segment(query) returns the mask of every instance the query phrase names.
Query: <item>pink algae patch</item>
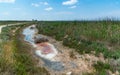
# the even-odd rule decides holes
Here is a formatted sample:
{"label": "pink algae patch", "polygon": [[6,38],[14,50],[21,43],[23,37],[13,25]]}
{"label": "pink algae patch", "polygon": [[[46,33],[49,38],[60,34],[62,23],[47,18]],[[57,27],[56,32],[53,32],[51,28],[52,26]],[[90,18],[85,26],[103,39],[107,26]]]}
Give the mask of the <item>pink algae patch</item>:
{"label": "pink algae patch", "polygon": [[38,43],[37,46],[38,49],[42,51],[41,52],[42,54],[46,54],[53,53],[54,52],[51,47],[48,43]]}

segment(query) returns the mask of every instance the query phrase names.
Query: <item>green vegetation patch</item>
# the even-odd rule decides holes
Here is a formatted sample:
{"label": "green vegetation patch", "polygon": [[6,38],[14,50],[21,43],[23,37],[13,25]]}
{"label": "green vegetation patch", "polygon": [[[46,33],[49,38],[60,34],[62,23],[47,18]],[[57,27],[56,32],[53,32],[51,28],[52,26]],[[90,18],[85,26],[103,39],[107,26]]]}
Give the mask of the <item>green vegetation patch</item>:
{"label": "green vegetation patch", "polygon": [[[97,56],[98,54],[99,53],[103,53],[106,58],[112,58],[116,59],[120,58],[120,46],[119,48],[120,42],[120,22],[114,21],[74,21],[66,22],[68,21],[59,22],[61,21],[56,21],[54,22],[38,22],[37,28],[39,29],[39,33],[54,37],[56,40],[63,41],[63,45],[68,46],[72,48],[74,48],[80,53],[90,53],[91,51],[95,51],[96,53]],[[108,47],[112,47],[110,46],[114,47],[110,50],[109,51]]]}
{"label": "green vegetation patch", "polygon": [[44,68],[39,67],[35,66],[35,62],[36,62],[33,57],[31,53],[31,47],[26,44],[20,39],[17,39],[20,37],[20,33],[19,32],[21,31],[18,31],[15,38],[14,39],[14,43],[15,49],[14,47],[15,53],[15,60],[16,58],[15,67],[15,71],[17,75],[40,75],[38,74],[42,75],[46,74],[44,75],[49,75],[48,71]]}
{"label": "green vegetation patch", "polygon": [[[23,40],[25,38],[20,37],[22,36],[21,34],[22,30],[20,29],[24,28],[24,26],[30,25],[28,24],[24,25],[26,24],[23,25],[17,26],[12,26],[6,27],[2,29],[2,34],[0,34],[0,39],[2,39],[2,41],[0,43],[0,75],[5,75],[3,74],[10,75],[49,75],[48,71],[44,68],[38,67],[36,65],[36,60],[33,58],[31,52],[30,54],[31,50],[31,47],[30,47],[26,44],[25,43]],[[13,30],[16,30],[16,32],[13,32]],[[21,28],[17,30],[16,29],[16,28]]]}
{"label": "green vegetation patch", "polygon": [[[120,22],[118,21],[60,21],[53,21],[55,22],[49,21],[46,22],[42,21],[44,22],[39,22],[37,23],[37,27],[39,31],[40,34],[42,34],[50,36],[54,38],[59,41],[63,41],[63,45],[68,46],[68,47],[76,49],[77,52],[81,54],[88,53],[90,53],[94,51],[96,56],[99,56],[100,52],[101,53],[103,54],[105,58],[117,60],[120,59],[120,33]],[[100,62],[97,62],[97,63],[93,65],[95,67],[96,71],[96,73],[92,74],[84,74],[87,75],[106,75],[108,70],[114,71],[119,70],[118,67],[115,65],[113,66],[117,68],[117,69],[112,68],[111,66],[112,64]]]}

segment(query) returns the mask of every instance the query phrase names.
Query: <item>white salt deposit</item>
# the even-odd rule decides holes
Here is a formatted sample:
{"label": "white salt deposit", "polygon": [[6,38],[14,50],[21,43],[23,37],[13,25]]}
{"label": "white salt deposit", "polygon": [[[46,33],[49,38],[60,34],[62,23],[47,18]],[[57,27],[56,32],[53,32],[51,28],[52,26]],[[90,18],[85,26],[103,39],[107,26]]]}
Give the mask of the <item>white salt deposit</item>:
{"label": "white salt deposit", "polygon": [[[35,25],[31,25],[33,26],[30,26],[24,29],[23,31],[23,35],[25,35],[25,41],[29,42],[31,44],[36,48],[38,47],[34,42],[34,38],[37,28],[36,30]],[[49,43],[46,44],[49,45],[53,51],[53,52],[47,54],[43,54],[41,50],[37,50],[35,51],[36,55],[49,60],[53,61],[55,56],[56,56],[58,52],[57,51],[55,47],[53,47],[55,46]],[[31,29],[31,27],[34,27],[34,29]]]}
{"label": "white salt deposit", "polygon": [[48,59],[54,61],[54,59],[53,59],[57,54],[58,53],[56,49],[52,44],[48,43],[47,45],[49,45],[53,51],[53,52],[47,54],[43,54],[42,51],[43,50],[36,50],[36,52],[35,53],[39,56],[43,58]]}
{"label": "white salt deposit", "polygon": [[73,73],[71,72],[67,72],[66,75],[71,75]]}

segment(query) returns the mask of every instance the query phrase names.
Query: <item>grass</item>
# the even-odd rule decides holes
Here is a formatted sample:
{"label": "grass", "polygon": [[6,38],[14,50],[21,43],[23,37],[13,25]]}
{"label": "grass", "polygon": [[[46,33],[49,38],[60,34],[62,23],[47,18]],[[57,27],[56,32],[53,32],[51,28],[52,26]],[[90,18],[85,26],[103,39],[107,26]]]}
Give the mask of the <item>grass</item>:
{"label": "grass", "polygon": [[7,35],[11,33],[9,33],[11,29],[12,28],[7,28],[5,29],[4,27],[2,34],[0,34],[0,39],[2,39],[2,41],[0,43],[1,46],[0,47],[1,50],[0,55],[0,75],[5,75],[3,74],[9,75],[13,75],[14,73],[14,61],[15,63],[14,56],[14,52],[13,47],[12,43],[13,45],[13,40],[10,40],[10,36]]}
{"label": "grass", "polygon": [[[29,25],[27,24],[28,25],[12,26],[3,28],[2,33],[0,37],[1,40],[2,38],[2,41],[0,43],[0,50],[1,48],[0,52],[1,50],[0,55],[0,75],[49,75],[48,71],[45,68],[39,67],[36,66],[36,61],[38,61],[33,58],[31,52],[30,54],[31,48],[32,47],[30,47],[26,44],[25,44],[21,38],[22,38],[21,36],[21,28],[23,28],[23,27]],[[14,30],[19,27],[20,27],[22,27],[19,29],[14,33],[13,34],[13,30]]]}
{"label": "grass", "polygon": [[111,69],[111,68],[110,64],[106,63],[104,63],[99,61],[95,64],[94,65],[94,66],[96,70],[96,75],[107,75],[106,71]]}
{"label": "grass", "polygon": [[[92,53],[90,52],[95,51],[95,55],[97,56],[100,54],[98,53],[103,53],[104,57],[108,59],[114,59],[115,61],[119,59],[120,59],[120,46],[119,48],[120,42],[120,22],[118,21],[42,21],[37,23],[37,28],[39,29],[39,33],[50,36],[54,38],[59,41],[63,41],[63,45],[68,46],[68,47],[76,49],[77,52],[81,54],[88,53]],[[94,66],[98,73],[101,73],[98,75],[105,75],[106,71],[105,71],[108,66],[109,63],[98,63],[94,65]],[[116,67],[118,66],[113,66]],[[71,54],[72,56],[72,53]],[[100,68],[102,69],[99,69]]]}
{"label": "grass", "polygon": [[[103,53],[104,57],[108,59],[112,59],[115,61],[119,60],[120,58],[120,46],[119,48],[120,42],[120,22],[118,21],[61,21],[63,22],[57,21],[53,22],[45,21],[47,22],[42,21],[40,22],[36,22],[37,26],[38,30],[39,28],[39,33],[47,35],[52,37],[59,41],[63,41],[63,45],[67,46],[71,48],[74,48],[78,53],[82,54],[87,53],[91,53],[91,51],[95,51],[95,55],[99,57],[99,53]],[[0,38],[2,41],[0,40],[0,75],[6,74],[15,75],[49,75],[49,73],[45,68],[37,67],[36,64],[37,61],[33,58],[31,52],[30,53],[31,48],[27,44],[22,41],[21,33],[21,29],[25,27],[23,26],[28,26],[26,25],[22,25],[20,26],[15,26],[7,27],[3,28],[2,33],[1,35],[0,33]],[[96,70],[96,73],[92,74],[84,74],[87,75],[106,75],[106,71],[109,70],[114,71],[118,70],[119,71],[119,62],[117,62],[118,65],[112,66],[112,68],[110,63],[97,62],[97,63],[93,65]],[[17,28],[17,27],[21,27],[14,33],[13,34],[13,30]],[[70,55],[73,59],[74,57],[74,55],[72,51],[70,54]],[[4,22],[0,24],[6,24],[9,22]],[[31,21],[29,24],[33,24]]]}
{"label": "grass", "polygon": [[10,24],[17,23],[30,22],[28,21],[0,21],[0,25]]}
{"label": "grass", "polygon": [[[105,57],[110,58],[108,57],[118,59],[120,57],[119,54],[120,46],[119,48],[120,42],[120,22],[108,21],[92,21],[94,22],[90,21],[91,22],[87,21],[82,21],[80,22],[74,21],[72,22],[39,22],[37,28],[39,29],[39,33],[40,33],[50,36],[54,37],[56,40],[63,41],[63,45],[68,46],[72,48],[74,48],[80,53],[90,53],[92,51],[96,51],[96,53],[100,53],[100,52],[104,54]],[[109,50],[108,47],[113,47],[112,50]],[[115,53],[112,55],[110,54]],[[119,53],[116,53],[117,52]]]}
{"label": "grass", "polygon": [[31,49],[30,45],[29,47],[24,43],[23,42],[21,39],[18,39],[20,36],[19,30],[18,33],[16,36],[15,41],[14,39],[15,52],[15,56],[16,60],[15,67],[16,71],[15,71],[17,75],[45,75],[43,74],[48,75],[49,75],[48,71],[44,68],[40,68],[39,66],[37,69],[37,65],[36,67],[34,61],[35,63],[35,61],[30,52],[32,51],[30,51]]}

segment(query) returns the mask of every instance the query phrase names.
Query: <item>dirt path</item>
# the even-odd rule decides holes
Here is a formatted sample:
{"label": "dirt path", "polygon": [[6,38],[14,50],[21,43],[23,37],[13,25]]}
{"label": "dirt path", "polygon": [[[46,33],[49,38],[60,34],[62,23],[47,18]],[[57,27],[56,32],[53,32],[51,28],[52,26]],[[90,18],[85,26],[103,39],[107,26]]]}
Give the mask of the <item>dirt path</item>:
{"label": "dirt path", "polygon": [[26,24],[24,23],[13,23],[15,24],[10,24],[4,25],[0,25],[0,35],[2,31],[2,28],[9,26],[13,26],[22,24]]}
{"label": "dirt path", "polygon": [[[69,75],[73,74],[74,75],[82,75],[84,73],[91,73],[95,71],[94,66],[93,68],[93,64],[97,63],[97,61],[99,61],[106,62],[106,61],[103,56],[102,54],[98,57],[95,56],[93,52],[93,54],[87,54],[81,55],[76,52],[75,51],[74,49],[63,46],[61,41],[57,41],[54,39],[48,36],[46,36],[41,34],[37,34],[35,35],[40,35],[40,36],[48,39],[50,44],[54,45],[54,46],[58,52],[58,53],[54,58],[53,57],[54,61],[52,60],[44,59],[43,57],[36,55],[36,56],[39,60],[38,66],[42,67],[40,66],[42,66],[46,68],[50,73],[52,75],[63,75],[61,74]],[[34,51],[35,53],[35,50]]]}

